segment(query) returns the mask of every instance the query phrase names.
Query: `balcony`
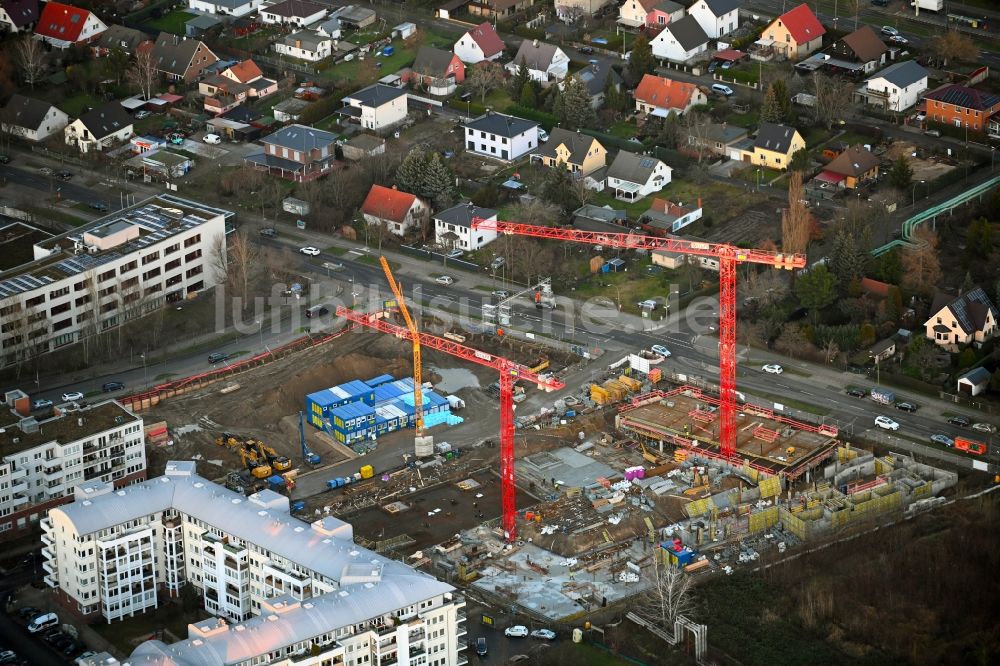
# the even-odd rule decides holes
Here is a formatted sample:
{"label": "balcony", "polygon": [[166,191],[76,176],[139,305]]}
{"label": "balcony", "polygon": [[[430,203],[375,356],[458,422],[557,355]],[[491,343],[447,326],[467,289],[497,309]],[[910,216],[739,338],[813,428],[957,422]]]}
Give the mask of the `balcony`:
{"label": "balcony", "polygon": [[468,657],[464,655],[459,655],[459,658],[457,662],[456,661],[456,666],[466,666],[469,662]]}
{"label": "balcony", "polygon": [[63,474],[64,476],[62,465],[54,467],[48,468],[43,471],[43,478],[48,481],[52,481],[63,478]]}
{"label": "balcony", "polygon": [[41,540],[44,546],[49,547],[53,546],[54,542],[52,537],[47,531],[43,531],[41,535]]}
{"label": "balcony", "polygon": [[27,478],[27,468],[16,468],[11,470],[10,474],[9,474],[11,482]]}
{"label": "balcony", "polygon": [[28,489],[28,483],[26,479],[23,479],[16,482],[11,483],[10,491],[14,494],[21,494],[25,493]]}
{"label": "balcony", "polygon": [[44,582],[48,585],[53,588],[58,588],[58,579],[53,573],[44,577]]}
{"label": "balcony", "polygon": [[41,550],[41,554],[46,560],[50,560],[53,556],[53,551],[52,546],[53,545],[49,544],[44,546]]}
{"label": "balcony", "polygon": [[41,461],[43,468],[48,469],[55,467],[61,467],[64,460],[60,457],[53,457],[51,458],[46,458]]}
{"label": "balcony", "polygon": [[57,568],[50,559],[43,560],[42,567],[43,569],[50,574],[55,575],[59,572]]}

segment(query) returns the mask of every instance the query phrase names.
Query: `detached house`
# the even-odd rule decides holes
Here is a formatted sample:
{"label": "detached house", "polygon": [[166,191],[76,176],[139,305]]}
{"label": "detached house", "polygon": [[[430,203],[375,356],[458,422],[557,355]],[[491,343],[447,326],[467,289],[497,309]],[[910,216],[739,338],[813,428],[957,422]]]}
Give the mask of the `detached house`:
{"label": "detached house", "polygon": [[451,79],[456,84],[465,81],[465,66],[461,59],[453,52],[422,45],[417,53],[416,58],[411,68],[410,81],[420,80],[425,86],[436,80],[443,79]]}
{"label": "detached house", "polygon": [[250,87],[250,96],[256,98],[263,98],[277,91],[277,82],[263,76],[263,72],[252,59],[247,59],[220,71],[221,76]]}
{"label": "detached house", "polygon": [[568,23],[572,23],[584,16],[592,16],[612,1],[610,0],[556,0],[555,5],[556,15],[558,19]]}
{"label": "detached house", "polygon": [[480,249],[497,238],[497,232],[493,229],[472,229],[472,223],[477,218],[496,223],[498,212],[492,209],[476,207],[470,203],[463,203],[433,215],[435,242],[444,247],[451,249],[459,249],[465,251],[475,251]]}
{"label": "detached house", "polygon": [[30,31],[39,17],[39,0],[0,0],[0,33],[5,32],[16,33],[22,31]]}
{"label": "detached house", "polygon": [[317,22],[327,16],[328,8],[307,0],[284,0],[275,4],[263,6],[258,11],[261,20],[264,24],[293,26],[301,28]]}
{"label": "detached house", "polygon": [[138,30],[119,25],[112,25],[91,44],[91,50],[95,57],[107,56],[114,51],[119,50],[129,56],[133,56],[142,44],[145,49],[152,45],[152,40],[144,33]]}
{"label": "detached house", "polygon": [[511,62],[506,65],[506,69],[515,76],[522,64],[527,67],[528,73],[530,78],[543,84],[562,80],[568,74],[569,58],[565,52],[557,46],[536,40],[529,40],[525,39]]}
{"label": "detached house", "polygon": [[978,287],[956,298],[942,293],[936,296],[930,309],[931,315],[925,323],[925,336],[940,346],[953,351],[966,344],[972,344],[978,347],[996,333],[998,317],[1000,313],[982,288]]}
{"label": "detached house", "polygon": [[363,127],[371,130],[380,131],[388,129],[402,122],[407,116],[407,91],[398,88],[381,84],[374,84],[342,98],[344,105],[337,113],[356,119]]}
{"label": "detached house", "polygon": [[685,206],[679,203],[675,203],[655,196],[649,208],[640,219],[641,226],[650,234],[663,236],[676,232],[701,218],[703,213],[700,198],[695,205]]}
{"label": "detached house", "polygon": [[117,101],[112,101],[100,107],[90,110],[65,127],[64,136],[66,145],[75,145],[82,154],[94,150],[100,151],[128,140],[133,134],[133,119]]}
{"label": "detached house", "polygon": [[6,133],[24,138],[31,141],[41,141],[64,128],[69,122],[68,115],[50,103],[26,97],[19,94],[14,94],[0,113],[0,128]]}
{"label": "detached house", "polygon": [[153,62],[158,71],[164,75],[168,81],[181,81],[185,83],[191,83],[199,78],[205,68],[217,62],[219,58],[201,41],[194,39],[189,39],[166,32],[162,32],[158,37],[152,49],[152,56]]}
{"label": "detached house", "polygon": [[865,81],[864,87],[855,94],[868,104],[881,107],[886,110],[901,112],[917,104],[919,97],[928,87],[928,71],[915,61],[909,60],[890,65]]}
{"label": "detached house", "polygon": [[199,82],[199,92],[205,97],[204,104],[205,110],[215,115],[220,115],[228,112],[248,99],[257,99],[265,97],[277,91],[277,82],[263,77],[262,71],[253,61],[248,59],[227,68],[222,71]]}
{"label": "detached house", "polygon": [[420,229],[429,214],[429,207],[418,197],[412,194],[375,184],[372,187],[361,208],[362,215],[369,225],[377,225],[384,224],[391,233],[399,236],[403,236],[412,229]]}
{"label": "detached house", "polygon": [[616,198],[625,201],[635,201],[658,191],[670,183],[672,172],[671,168],[658,159],[643,155],[639,155],[621,150],[607,171],[607,187],[612,190]]}
{"label": "detached house", "polygon": [[863,184],[875,180],[879,171],[879,160],[867,149],[857,146],[852,146],[840,153],[836,158],[826,165],[816,179],[846,189],[854,189]]}
{"label": "detached house", "polygon": [[698,0],[688,8],[688,14],[694,18],[708,36],[713,39],[718,39],[735,31],[739,24],[739,10],[740,4],[738,0]]}
{"label": "detached house", "polygon": [[635,29],[640,28],[645,25],[647,16],[650,12],[657,4],[657,0],[626,0],[619,8],[619,17],[617,21],[619,25],[629,28]]}
{"label": "detached house", "polygon": [[822,45],[822,38],[825,33],[825,29],[807,4],[803,3],[785,13],[773,21],[762,33],[761,39],[773,41],[772,48],[779,54],[791,60],[799,59],[819,49]]}
{"label": "detached house", "polygon": [[[584,83],[590,96],[592,108],[599,109],[603,104],[606,90],[609,84],[617,90],[621,90],[622,78],[612,66],[612,62],[608,59],[599,59],[585,67],[574,75]],[[565,85],[561,82],[560,86]]]}
{"label": "detached house", "polygon": [[646,27],[652,29],[658,29],[663,27],[674,21],[678,21],[686,15],[686,11],[683,5],[678,4],[672,0],[661,0],[648,11],[645,21]]}
{"label": "detached house", "polygon": [[636,111],[656,117],[665,117],[673,113],[681,116],[694,106],[707,103],[707,96],[703,90],[695,84],[665,78],[650,74],[645,74],[634,92]]}
{"label": "detached house", "polygon": [[547,141],[531,154],[531,160],[540,162],[548,167],[559,167],[564,168],[574,174],[586,175],[605,166],[607,151],[595,137],[577,132],[573,132],[557,127],[552,130]]}
{"label": "detached house", "polygon": [[759,166],[780,170],[786,170],[795,152],[805,148],[805,142],[796,129],[783,125],[765,122],[761,124],[754,142],[752,149],[743,152],[743,160]]}
{"label": "detached house", "polygon": [[872,27],[865,25],[836,42],[825,52],[834,58],[848,62],[855,63],[861,66],[861,71],[867,74],[873,72],[885,64],[888,48]]}
{"label": "detached house", "polygon": [[64,49],[77,44],[85,44],[91,42],[107,29],[107,25],[90,11],[54,1],[46,2],[35,28],[35,34],[54,47]]}
{"label": "detached house", "polygon": [[926,113],[927,119],[957,127],[962,127],[981,132],[986,130],[991,116],[1000,110],[1000,95],[957,84],[946,84],[925,95]]}
{"label": "detached house", "polygon": [[493,61],[501,57],[505,48],[504,43],[490,22],[485,22],[467,32],[454,44],[453,51],[465,64],[475,64],[485,60]]}
{"label": "detached house", "polygon": [[283,128],[261,139],[265,149],[264,153],[248,155],[244,160],[256,169],[265,171],[283,178],[299,182],[311,181],[329,172],[336,164],[335,156],[337,135],[332,133],[298,124],[294,124]]}
{"label": "detached house", "polygon": [[671,22],[654,38],[649,42],[653,54],[656,58],[663,59],[678,63],[687,63],[708,50],[708,36],[694,17],[689,15],[679,20]]}
{"label": "detached house", "polygon": [[191,9],[204,14],[211,14],[238,17],[243,17],[257,10],[261,5],[264,0],[188,0],[188,5]]}
{"label": "detached house", "polygon": [[297,58],[311,62],[315,62],[331,56],[333,52],[333,39],[320,33],[309,30],[300,30],[283,36],[274,43],[274,48],[277,53]]}
{"label": "detached house", "polygon": [[534,4],[534,0],[472,0],[468,5],[468,9],[469,13],[475,16],[480,16],[492,19],[501,19],[505,17],[513,16],[519,12],[526,10]]}
{"label": "detached house", "polygon": [[468,151],[496,159],[507,161],[515,160],[532,151],[538,144],[538,123],[517,117],[490,112],[475,119],[465,125],[465,146]]}

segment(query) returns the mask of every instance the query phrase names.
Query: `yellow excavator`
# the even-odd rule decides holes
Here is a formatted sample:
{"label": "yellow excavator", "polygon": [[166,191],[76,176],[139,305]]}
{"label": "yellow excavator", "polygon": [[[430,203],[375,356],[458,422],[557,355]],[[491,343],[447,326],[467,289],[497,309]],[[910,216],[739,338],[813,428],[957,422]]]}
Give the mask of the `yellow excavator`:
{"label": "yellow excavator", "polygon": [[273,448],[266,445],[261,440],[248,440],[247,444],[254,448],[258,453],[258,460],[262,461],[266,460],[271,467],[278,472],[284,472],[290,470],[293,462],[287,457],[279,455]]}
{"label": "yellow excavator", "polygon": [[244,464],[250,472],[252,476],[258,479],[263,479],[271,476],[272,472],[271,466],[263,459],[259,458],[255,451],[246,447],[241,447],[237,449]]}

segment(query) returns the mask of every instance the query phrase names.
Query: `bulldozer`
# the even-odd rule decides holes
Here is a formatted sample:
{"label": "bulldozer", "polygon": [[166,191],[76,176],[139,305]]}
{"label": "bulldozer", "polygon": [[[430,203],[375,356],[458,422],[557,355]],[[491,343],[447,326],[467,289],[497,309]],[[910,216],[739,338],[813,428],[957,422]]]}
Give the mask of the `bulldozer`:
{"label": "bulldozer", "polygon": [[216,445],[223,446],[230,448],[234,448],[240,444],[240,439],[232,434],[223,432],[220,436],[215,439]]}

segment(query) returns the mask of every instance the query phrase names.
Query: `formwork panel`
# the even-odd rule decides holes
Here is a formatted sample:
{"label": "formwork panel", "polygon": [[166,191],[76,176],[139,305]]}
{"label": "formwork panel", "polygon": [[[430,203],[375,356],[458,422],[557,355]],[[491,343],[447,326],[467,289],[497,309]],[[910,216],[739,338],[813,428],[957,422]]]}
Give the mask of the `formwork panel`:
{"label": "formwork panel", "polygon": [[685,510],[689,517],[694,518],[704,515],[716,507],[711,497],[702,499],[697,500],[686,505]]}
{"label": "formwork panel", "polygon": [[781,487],[780,478],[776,476],[762,479],[758,485],[760,490],[761,498],[768,498],[775,497],[781,493]]}
{"label": "formwork panel", "polygon": [[779,515],[779,511],[778,507],[773,506],[760,511],[753,513],[749,516],[749,531],[752,533],[759,533],[772,527],[778,523]]}

